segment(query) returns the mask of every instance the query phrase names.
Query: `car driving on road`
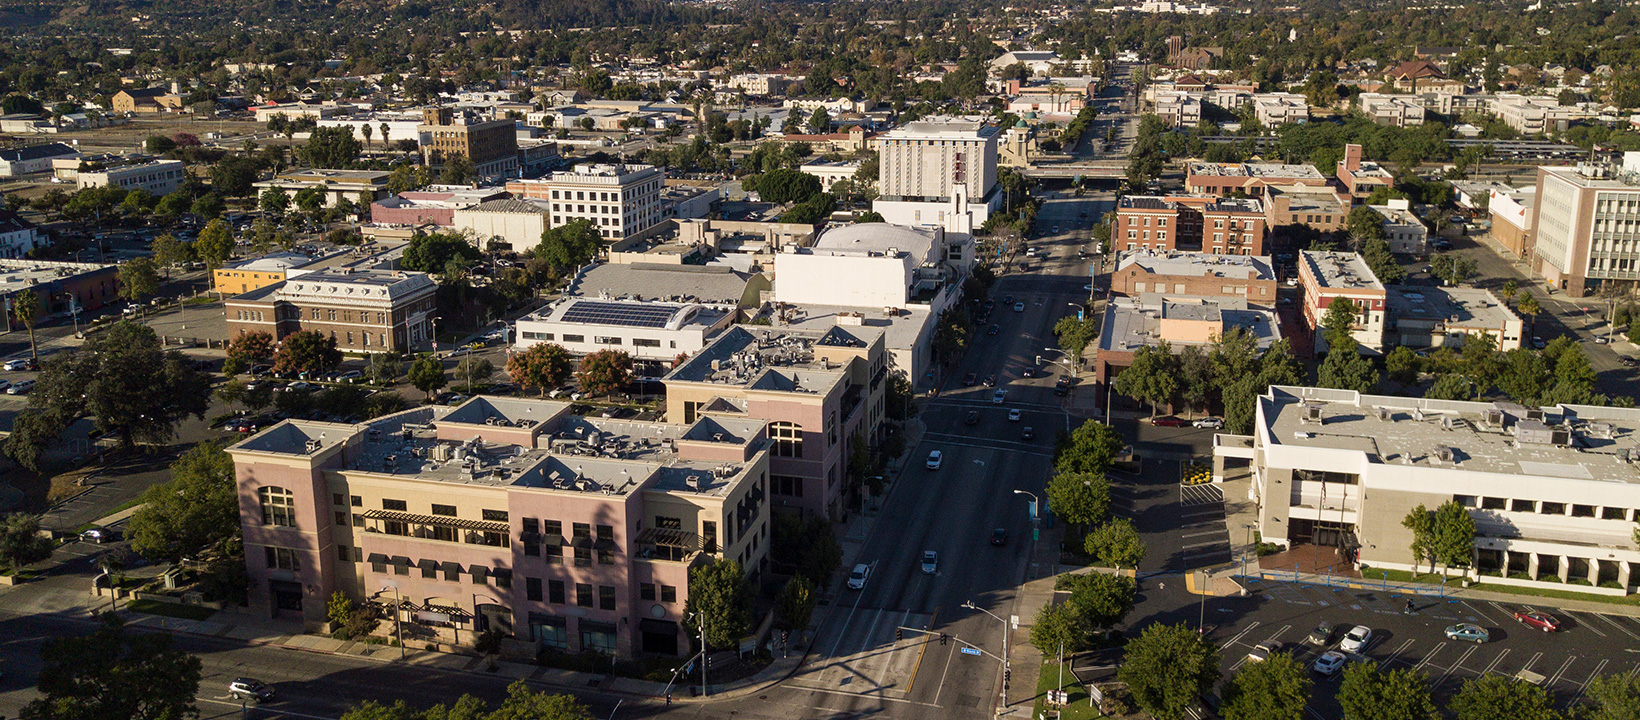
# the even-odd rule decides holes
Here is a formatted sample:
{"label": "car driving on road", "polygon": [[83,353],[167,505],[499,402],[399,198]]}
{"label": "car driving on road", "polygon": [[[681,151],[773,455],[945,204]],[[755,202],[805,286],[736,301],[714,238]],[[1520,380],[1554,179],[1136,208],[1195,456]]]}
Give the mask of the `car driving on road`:
{"label": "car driving on road", "polygon": [[869,565],[861,563],[855,565],[849,575],[847,583],[850,589],[859,590],[863,588],[869,576],[871,569]]}
{"label": "car driving on road", "polygon": [[941,466],[943,458],[941,451],[933,449],[930,453],[925,464],[926,469],[931,470],[939,470]]}
{"label": "car driving on road", "polygon": [[930,550],[925,550],[922,555],[921,570],[925,574],[933,575],[937,573],[938,557],[936,551]]}

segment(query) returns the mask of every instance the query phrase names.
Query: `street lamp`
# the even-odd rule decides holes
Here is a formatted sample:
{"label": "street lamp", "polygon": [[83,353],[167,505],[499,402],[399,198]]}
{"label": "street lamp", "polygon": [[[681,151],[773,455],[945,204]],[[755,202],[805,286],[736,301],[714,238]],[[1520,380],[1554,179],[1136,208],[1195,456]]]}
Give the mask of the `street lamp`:
{"label": "street lamp", "polygon": [[1001,690],[1001,700],[1004,710],[1009,706],[1008,697],[1008,682],[1010,674],[1009,645],[1010,626],[1008,621],[987,610],[976,605],[971,601],[967,601],[961,607],[982,612],[1004,624],[1002,665],[1004,670],[1004,680]]}
{"label": "street lamp", "polygon": [[1077,318],[1079,322],[1084,321],[1084,313],[1085,309],[1083,305],[1076,303],[1067,302],[1066,305],[1076,308],[1077,312]]}
{"label": "street lamp", "polygon": [[1035,494],[1025,490],[1015,489],[1012,494],[1030,496],[1030,504],[1029,509],[1033,533],[1032,540],[1034,544],[1039,538],[1040,515],[1039,510],[1039,499]]}
{"label": "street lamp", "polygon": [[401,651],[401,660],[406,659],[406,653],[402,629],[402,600],[397,587],[387,586],[378,591],[378,594],[391,590],[395,597],[394,613],[397,637]]}

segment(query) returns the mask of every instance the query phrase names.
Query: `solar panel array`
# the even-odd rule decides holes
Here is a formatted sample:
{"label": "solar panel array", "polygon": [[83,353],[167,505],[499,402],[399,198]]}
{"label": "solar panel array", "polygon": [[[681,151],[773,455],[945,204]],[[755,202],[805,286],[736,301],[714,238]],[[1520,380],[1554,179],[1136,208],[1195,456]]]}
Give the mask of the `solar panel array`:
{"label": "solar panel array", "polygon": [[576,301],[565,313],[561,319],[565,322],[612,325],[617,326],[663,328],[678,308],[674,307],[661,307],[620,303],[589,301]]}

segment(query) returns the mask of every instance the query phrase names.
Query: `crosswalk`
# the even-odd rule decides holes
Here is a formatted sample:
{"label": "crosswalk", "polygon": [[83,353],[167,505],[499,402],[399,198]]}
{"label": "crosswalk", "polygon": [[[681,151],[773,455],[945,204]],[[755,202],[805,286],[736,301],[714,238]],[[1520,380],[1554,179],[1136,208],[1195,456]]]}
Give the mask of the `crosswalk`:
{"label": "crosswalk", "polygon": [[1221,486],[1209,484],[1197,485],[1180,485],[1178,524],[1175,530],[1181,540],[1176,558],[1184,569],[1204,567],[1228,562],[1232,559],[1224,508],[1224,496]]}
{"label": "crosswalk", "polygon": [[[857,608],[829,647],[817,647],[824,655],[810,659],[785,686],[815,690],[874,695],[898,699],[907,697],[918,660],[926,643],[937,642],[937,636],[914,632],[931,628],[932,615],[905,610]],[[909,628],[900,632],[901,639],[896,639],[896,629]]]}

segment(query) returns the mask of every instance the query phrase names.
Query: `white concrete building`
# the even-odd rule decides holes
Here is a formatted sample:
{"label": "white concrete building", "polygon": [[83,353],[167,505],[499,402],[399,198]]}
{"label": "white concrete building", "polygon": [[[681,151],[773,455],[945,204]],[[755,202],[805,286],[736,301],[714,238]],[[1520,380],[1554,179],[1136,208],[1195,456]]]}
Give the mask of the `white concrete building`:
{"label": "white concrete building", "polygon": [[1376,124],[1400,128],[1421,125],[1425,121],[1426,108],[1415,99],[1406,96],[1375,93],[1363,93],[1356,97],[1357,108]]}
{"label": "white concrete building", "polygon": [[711,338],[732,324],[736,314],[733,308],[703,304],[571,297],[518,320],[514,347],[521,350],[540,343],[554,343],[579,356],[607,349],[622,350],[638,360],[667,363],[681,354],[692,354],[704,348]]}
{"label": "white concrete building", "polygon": [[1428,230],[1422,222],[1410,209],[1410,201],[1404,198],[1389,200],[1387,205],[1368,205],[1371,209],[1383,217],[1383,227],[1391,252],[1409,254],[1422,254],[1428,252]]}
{"label": "white concrete building", "polygon": [[1194,128],[1202,121],[1202,93],[1178,91],[1158,92],[1155,97],[1153,112],[1170,127]]}
{"label": "white concrete building", "polygon": [[1306,98],[1298,93],[1261,93],[1253,95],[1252,100],[1256,119],[1266,128],[1273,128],[1282,124],[1307,122],[1309,118],[1309,108]]}
{"label": "white concrete building", "polygon": [[155,196],[164,195],[180,187],[184,181],[186,173],[184,163],[176,160],[158,160],[150,162],[116,167],[96,172],[82,172],[78,174],[78,188],[83,189],[93,187],[115,186],[128,190],[142,189]]}
{"label": "white concrete building", "polygon": [[799,170],[820,180],[822,190],[829,193],[833,186],[839,181],[853,178],[860,166],[860,162],[831,161],[816,159],[800,165]]}
{"label": "white concrete building", "polygon": [[1214,479],[1249,475],[1258,515],[1256,527],[1263,541],[1284,546],[1311,545],[1336,548],[1363,567],[1427,571],[1430,563],[1411,554],[1412,532],[1402,522],[1419,504],[1429,511],[1451,501],[1463,507],[1475,525],[1473,569],[1455,571],[1489,584],[1561,589],[1574,584],[1578,592],[1617,595],[1633,594],[1640,583],[1640,548],[1632,534],[1640,511],[1640,466],[1635,448],[1640,436],[1640,410],[1574,405],[1527,407],[1512,403],[1468,402],[1368,395],[1345,390],[1274,386],[1258,399],[1252,436],[1219,435],[1215,440]]}
{"label": "white concrete building", "polygon": [[1420,286],[1386,286],[1386,306],[1385,345],[1417,348],[1449,346],[1459,348],[1469,339],[1483,334],[1490,335],[1499,350],[1506,351],[1522,347],[1524,325],[1521,318],[1491,291],[1477,288]]}
{"label": "white concrete building", "polygon": [[605,239],[619,240],[641,237],[655,229],[662,219],[661,201],[664,173],[661,169],[647,165],[582,164],[568,171],[556,172],[544,179],[508,182],[507,189],[516,196],[548,200],[551,206],[550,227],[557,227],[581,219],[589,219]]}
{"label": "white concrete building", "polygon": [[983,225],[990,214],[1001,207],[1002,193],[996,184],[999,129],[980,118],[937,116],[912,122],[880,136],[879,196],[872,206],[889,223],[901,225],[937,224],[952,232],[969,233]]}
{"label": "white concrete building", "polygon": [[56,159],[76,159],[81,156],[78,150],[64,143],[53,142],[4,149],[0,149],[0,177],[15,177],[28,174],[51,171],[52,161]]}
{"label": "white concrete building", "polygon": [[391,173],[386,171],[323,169],[304,169],[284,172],[271,179],[252,183],[258,192],[270,188],[280,189],[293,196],[307,189],[316,189],[323,192],[325,206],[335,206],[343,200],[359,204],[371,203],[388,196],[387,181]]}
{"label": "white concrete building", "polygon": [[9,259],[23,259],[29,251],[47,244],[47,237],[39,232],[37,227],[14,212],[0,209],[0,258]]}
{"label": "white concrete building", "polygon": [[507,243],[513,252],[522,252],[536,248],[548,228],[549,202],[535,199],[499,199],[485,202],[453,212],[452,229],[469,232],[482,250],[492,239]]}
{"label": "white concrete building", "polygon": [[775,300],[783,303],[833,305],[879,308],[934,304],[937,311],[953,300],[957,290],[947,286],[962,277],[972,260],[973,241],[970,235],[949,232],[939,226],[904,227],[885,223],[864,223],[828,229],[820,234],[809,247],[791,247],[775,256]]}

